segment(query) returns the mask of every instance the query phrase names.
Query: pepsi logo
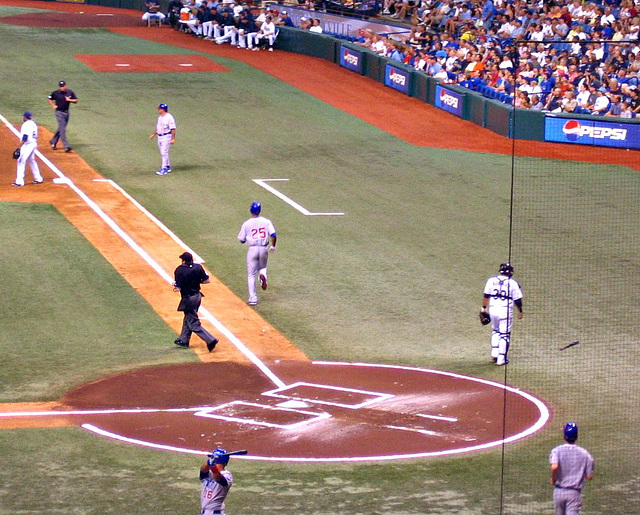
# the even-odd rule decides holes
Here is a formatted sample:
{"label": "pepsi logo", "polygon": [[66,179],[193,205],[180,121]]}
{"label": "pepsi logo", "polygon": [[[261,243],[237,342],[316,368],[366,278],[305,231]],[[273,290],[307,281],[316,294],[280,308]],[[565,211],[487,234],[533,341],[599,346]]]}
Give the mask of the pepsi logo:
{"label": "pepsi logo", "polygon": [[573,142],[578,140],[581,135],[582,129],[582,125],[578,121],[574,120],[568,120],[563,127],[563,132],[568,141],[572,141]]}

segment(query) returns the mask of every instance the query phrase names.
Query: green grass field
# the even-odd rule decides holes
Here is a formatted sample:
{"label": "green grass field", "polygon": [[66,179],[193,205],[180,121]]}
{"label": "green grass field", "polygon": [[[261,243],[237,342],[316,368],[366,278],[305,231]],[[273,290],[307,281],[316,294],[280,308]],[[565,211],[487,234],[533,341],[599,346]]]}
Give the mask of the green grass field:
{"label": "green grass field", "polygon": [[[279,250],[270,260],[270,287],[258,309],[265,318],[313,359],[396,363],[455,371],[509,383],[547,400],[554,420],[539,434],[504,448],[504,468],[501,449],[453,458],[356,465],[314,465],[231,462],[237,482],[227,501],[228,513],[454,514],[553,513],[546,456],[560,440],[562,423],[573,418],[580,424],[582,444],[597,458],[597,477],[585,492],[585,513],[638,513],[640,504],[640,449],[636,438],[640,377],[637,321],[640,314],[638,262],[640,176],[629,168],[531,158],[515,159],[512,260],[525,293],[526,317],[515,325],[509,370],[488,364],[488,333],[476,321],[484,282],[509,255],[511,156],[413,147],[243,63],[211,56],[232,71],[218,74],[96,74],[72,56],[95,53],[159,54],[185,51],[96,29],[66,30],[0,26],[2,79],[0,83],[0,113],[17,124],[23,111],[30,109],[39,124],[55,130],[55,120],[45,98],[63,77],[81,100],[72,111],[69,138],[77,152],[104,176],[116,181],[205,259],[209,269],[243,299],[246,295],[245,249],[235,239],[252,200],[260,200],[278,230]],[[174,333],[59,213],[49,206],[0,204],[3,275],[0,398],[3,402],[53,400],[72,387],[120,370],[197,359],[169,347]],[[199,508],[198,458],[139,448],[102,439],[77,428],[0,431],[0,513],[196,513]],[[153,174],[160,164],[155,143],[150,141],[158,102],[167,102],[178,123],[178,139],[172,151],[173,174],[160,178]],[[289,178],[277,188],[312,211],[341,211],[345,217],[305,217],[252,182],[255,178]],[[582,344],[560,354],[558,347],[576,338]],[[0,17],[26,11],[0,6]],[[262,119],[273,120],[269,131],[257,126]]]}

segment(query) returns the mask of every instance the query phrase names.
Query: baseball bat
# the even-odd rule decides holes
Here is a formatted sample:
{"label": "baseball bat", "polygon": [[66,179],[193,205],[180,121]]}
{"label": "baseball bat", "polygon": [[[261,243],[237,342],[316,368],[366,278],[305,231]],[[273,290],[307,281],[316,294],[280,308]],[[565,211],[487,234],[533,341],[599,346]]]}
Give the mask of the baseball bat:
{"label": "baseball bat", "polygon": [[560,348],[559,350],[562,351],[569,348],[579,344],[580,343],[579,340],[576,340]]}
{"label": "baseball bat", "polygon": [[[220,457],[229,456],[240,455],[244,455],[248,454],[248,452],[245,448],[244,450],[240,450],[228,452],[224,454],[220,455]],[[208,454],[207,456],[212,458],[212,454]]]}

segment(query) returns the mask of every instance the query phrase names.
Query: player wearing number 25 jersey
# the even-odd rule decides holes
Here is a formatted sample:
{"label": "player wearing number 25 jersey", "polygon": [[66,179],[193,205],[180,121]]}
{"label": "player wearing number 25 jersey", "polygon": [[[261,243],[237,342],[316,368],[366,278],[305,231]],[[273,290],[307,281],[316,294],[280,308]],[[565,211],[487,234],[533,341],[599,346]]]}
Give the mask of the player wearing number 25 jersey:
{"label": "player wearing number 25 jersey", "polygon": [[518,318],[522,318],[523,314],[522,305],[523,294],[520,285],[512,277],[514,269],[510,263],[503,263],[500,267],[499,274],[488,279],[485,285],[482,306],[484,312],[488,307],[492,325],[491,344],[491,356],[498,366],[508,364],[507,355],[510,342],[510,338],[514,309],[514,304],[518,311]]}
{"label": "player wearing number 25 jersey", "polygon": [[251,205],[250,210],[252,217],[243,223],[237,238],[241,244],[247,243],[248,247],[247,258],[249,305],[257,305],[258,301],[256,286],[256,279],[258,276],[263,290],[267,290],[267,272],[268,252],[274,252],[276,248],[277,235],[273,223],[260,215],[261,209],[261,203],[255,202]]}

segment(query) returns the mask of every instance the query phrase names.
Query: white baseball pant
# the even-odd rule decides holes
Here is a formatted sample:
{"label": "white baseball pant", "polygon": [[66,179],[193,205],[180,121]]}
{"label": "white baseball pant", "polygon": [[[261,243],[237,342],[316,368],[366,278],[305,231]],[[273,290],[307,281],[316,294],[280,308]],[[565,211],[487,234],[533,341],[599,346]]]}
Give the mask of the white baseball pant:
{"label": "white baseball pant", "polygon": [[16,184],[25,185],[25,172],[26,164],[29,164],[35,182],[41,182],[43,179],[40,173],[38,165],[35,158],[35,151],[37,147],[37,143],[27,143],[22,145],[20,155],[17,162],[17,167]]}
{"label": "white baseball pant", "polygon": [[248,288],[250,303],[258,302],[257,290],[256,285],[256,280],[259,274],[267,278],[268,247],[256,245],[254,246],[250,246],[247,253]]}
{"label": "white baseball pant", "polygon": [[257,34],[257,32],[250,33],[246,33],[241,29],[238,33],[238,46],[241,48],[249,48],[249,49],[253,48],[253,39]]}
{"label": "white baseball pant", "polygon": [[231,45],[236,46],[237,44],[237,38],[238,32],[236,28],[232,26],[224,26],[224,35],[216,39],[216,43],[221,44],[229,40]]}
{"label": "white baseball pant", "polygon": [[513,308],[496,307],[490,308],[489,312],[491,319],[492,328],[491,341],[491,357],[497,359],[497,364],[501,365],[505,363],[509,347],[513,316]]}
{"label": "white baseball pant", "polygon": [[276,36],[275,34],[267,35],[261,33],[257,33],[255,36],[254,41],[255,46],[258,46],[260,41],[265,38],[267,38],[270,47],[274,47],[273,46]]}
{"label": "white baseball pant", "polygon": [[203,26],[195,21],[191,21],[186,23],[186,25],[190,28],[193,33],[199,35],[203,35]]}
{"label": "white baseball pant", "polygon": [[171,166],[170,163],[169,152],[171,144],[170,145],[171,137],[171,133],[170,133],[157,137],[158,142],[158,146],[160,153],[162,165],[160,166],[163,168],[167,168]]}

